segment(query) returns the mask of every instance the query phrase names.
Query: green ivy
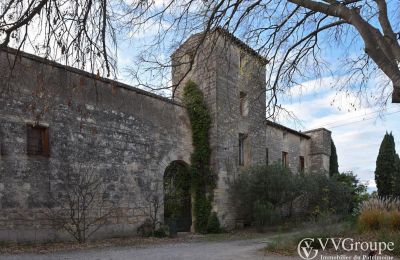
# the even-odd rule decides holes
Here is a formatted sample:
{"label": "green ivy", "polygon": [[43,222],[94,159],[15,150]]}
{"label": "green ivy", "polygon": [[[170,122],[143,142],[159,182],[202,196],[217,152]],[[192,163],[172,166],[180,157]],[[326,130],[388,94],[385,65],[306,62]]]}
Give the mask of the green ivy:
{"label": "green ivy", "polygon": [[191,155],[191,162],[192,188],[194,196],[194,204],[195,226],[196,232],[205,233],[207,232],[207,224],[211,213],[212,207],[213,191],[216,185],[215,175],[212,172],[210,168],[210,157],[211,151],[209,143],[209,130],[211,126],[211,117],[205,104],[203,94],[202,92],[193,81],[189,81],[185,86],[183,93],[183,103],[186,107],[190,120],[192,131],[192,141],[194,149]]}

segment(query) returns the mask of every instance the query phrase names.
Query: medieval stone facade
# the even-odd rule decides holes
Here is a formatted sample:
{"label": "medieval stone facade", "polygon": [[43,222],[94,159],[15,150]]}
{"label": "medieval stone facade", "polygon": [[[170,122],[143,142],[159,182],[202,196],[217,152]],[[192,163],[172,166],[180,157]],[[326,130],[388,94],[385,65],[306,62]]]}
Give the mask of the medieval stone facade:
{"label": "medieval stone facade", "polygon": [[[71,167],[83,164],[91,167],[105,177],[108,196],[118,204],[120,214],[110,217],[108,224],[97,233],[95,237],[108,237],[135,234],[137,227],[143,223],[147,217],[142,209],[148,206],[143,198],[144,189],[151,189],[162,183],[165,169],[171,162],[180,161],[188,163],[192,151],[190,123],[184,107],[180,103],[181,88],[189,78],[196,82],[202,90],[212,118],[210,142],[212,150],[212,169],[219,175],[213,207],[224,227],[234,227],[237,219],[230,202],[229,184],[242,169],[249,166],[280,161],[293,171],[322,172],[329,170],[330,144],[330,132],[324,128],[301,133],[265,119],[265,66],[267,61],[237,39],[223,31],[216,31],[212,37],[203,38],[201,34],[193,36],[173,54],[173,83],[176,87],[174,101],[135,88],[31,55],[10,49],[0,49],[0,240],[15,241],[37,241],[65,239],[65,234],[53,229],[45,215],[48,192],[57,188],[60,173]],[[40,149],[32,142],[39,137]],[[163,198],[163,189],[157,189],[157,193]],[[193,65],[186,62],[191,60],[193,54],[195,58]]]}

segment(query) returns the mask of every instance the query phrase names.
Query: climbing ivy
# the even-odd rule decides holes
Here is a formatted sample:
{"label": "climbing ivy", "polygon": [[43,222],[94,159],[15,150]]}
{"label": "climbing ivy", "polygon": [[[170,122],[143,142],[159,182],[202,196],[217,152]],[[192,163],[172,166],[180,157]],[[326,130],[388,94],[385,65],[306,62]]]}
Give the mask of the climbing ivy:
{"label": "climbing ivy", "polygon": [[183,103],[186,107],[190,120],[192,131],[192,141],[194,150],[191,156],[191,162],[192,188],[194,196],[194,204],[195,226],[196,232],[205,233],[207,232],[207,225],[212,209],[211,203],[213,198],[213,191],[216,185],[215,175],[212,172],[210,168],[210,157],[211,151],[209,143],[209,131],[211,124],[211,118],[204,102],[203,93],[192,80],[186,83],[183,93]]}

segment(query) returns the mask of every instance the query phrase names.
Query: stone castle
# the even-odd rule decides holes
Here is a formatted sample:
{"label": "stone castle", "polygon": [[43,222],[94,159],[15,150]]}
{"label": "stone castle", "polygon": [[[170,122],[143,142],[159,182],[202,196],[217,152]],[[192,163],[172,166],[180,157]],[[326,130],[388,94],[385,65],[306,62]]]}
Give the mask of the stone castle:
{"label": "stone castle", "polygon": [[[267,61],[238,39],[220,28],[206,38],[201,34],[193,35],[172,54],[172,82],[175,87],[173,100],[166,98],[76,69],[8,48],[0,51],[0,241],[40,241],[64,239],[64,235],[51,226],[45,215],[48,191],[56,189],[60,173],[78,164],[90,165],[105,178],[108,196],[118,202],[120,215],[110,217],[107,225],[96,233],[96,237],[132,235],[147,217],[140,209],[146,206],[143,195],[146,190],[163,181],[166,168],[173,162],[188,163],[192,151],[190,123],[185,109],[180,102],[183,85],[189,80],[195,81],[203,92],[212,120],[210,139],[212,169],[218,176],[217,187],[214,192],[213,208],[223,226],[227,228],[235,227],[238,220],[230,202],[229,184],[242,169],[251,165],[268,164],[278,161],[295,172],[326,172],[329,168],[331,133],[325,129],[317,129],[304,132],[299,132],[274,122],[266,120],[265,68]],[[163,197],[163,189],[157,191]]]}

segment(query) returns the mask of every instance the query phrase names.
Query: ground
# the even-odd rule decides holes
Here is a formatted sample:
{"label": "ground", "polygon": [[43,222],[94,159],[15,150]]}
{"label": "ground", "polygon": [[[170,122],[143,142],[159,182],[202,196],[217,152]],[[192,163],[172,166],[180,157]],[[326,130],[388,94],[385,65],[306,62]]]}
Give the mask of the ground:
{"label": "ground", "polygon": [[265,256],[262,249],[265,247],[265,242],[261,239],[254,239],[250,240],[218,241],[189,242],[179,243],[140,247],[123,247],[99,249],[81,250],[76,251],[60,252],[49,254],[33,254],[3,255],[0,258],[6,260],[73,260],[77,259],[88,260],[125,260],[129,259],[152,260],[165,260],[194,259],[192,260],[209,259],[221,260],[230,259],[277,259],[273,256]]}
{"label": "ground", "polygon": [[[10,247],[1,249],[0,259],[5,260],[74,260],[78,259],[83,260],[125,260],[129,259],[152,260],[206,259],[214,260],[237,259],[276,259],[277,255],[266,255],[263,250],[269,240],[273,238],[277,234],[253,234],[249,235],[247,234],[220,235],[201,237],[186,237],[182,239],[165,239],[149,241],[125,241],[124,245],[115,241],[111,243],[96,244],[82,248],[78,246],[67,245],[57,246],[51,245],[50,248],[45,246],[38,247],[36,246],[31,247],[13,248]],[[285,259],[297,259],[295,258],[282,258]]]}
{"label": "ground", "polygon": [[[137,260],[179,260],[183,259],[198,260],[202,259],[217,260],[231,260],[252,259],[256,260],[293,259],[301,259],[296,252],[297,246],[291,247],[290,241],[299,236],[306,235],[306,230],[300,229],[288,231],[272,231],[267,233],[245,232],[226,233],[215,235],[201,235],[183,234],[176,238],[165,238],[161,239],[153,238],[119,238],[87,243],[83,245],[75,243],[67,243],[32,245],[0,245],[0,260]],[[365,253],[335,251],[331,249],[322,254],[331,256],[344,255],[350,256],[350,259],[361,259]],[[274,250],[265,250],[268,244],[272,245],[278,241],[282,241],[287,245],[282,248]],[[363,240],[368,241],[374,241],[370,238],[364,237]],[[361,258],[353,258],[357,255],[361,256]],[[399,259],[394,257],[385,259]],[[338,224],[331,227],[338,227]]]}

